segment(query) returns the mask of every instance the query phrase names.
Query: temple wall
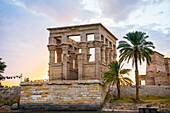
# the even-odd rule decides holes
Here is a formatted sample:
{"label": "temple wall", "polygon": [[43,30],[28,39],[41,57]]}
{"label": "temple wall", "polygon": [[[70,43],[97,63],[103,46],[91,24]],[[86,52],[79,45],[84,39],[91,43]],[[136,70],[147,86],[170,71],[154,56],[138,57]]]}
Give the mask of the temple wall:
{"label": "temple wall", "polygon": [[160,53],[155,51],[155,52],[152,56],[151,54],[152,61],[150,65],[148,65],[150,66],[146,65],[146,85],[170,85],[170,75],[169,71],[170,65],[169,67],[170,61],[170,59],[169,58],[165,58],[163,57],[165,56]]}
{"label": "temple wall", "polygon": [[152,61],[149,66],[147,64],[146,67],[146,72],[151,72],[149,71],[155,72],[159,71],[163,72],[166,71],[165,68],[164,55],[161,54],[155,51],[155,52],[152,56],[151,54]]}
{"label": "temple wall", "polygon": [[97,80],[88,80],[76,81],[71,80],[67,81],[59,81],[49,82],[37,83],[39,82],[33,83],[30,82],[26,83],[22,83],[21,86],[21,93],[20,104],[22,109],[41,110],[100,110],[102,106],[102,104],[105,94],[103,90],[103,87],[101,82]]}
{"label": "temple wall", "polygon": [[[140,86],[139,91],[139,95],[142,97],[148,96],[163,97],[170,97],[170,86],[160,86],[149,85],[145,86]],[[122,87],[120,88],[121,92],[121,97],[135,97],[136,93],[136,88],[134,87]],[[111,88],[111,95],[117,95],[117,90],[115,86]]]}
{"label": "temple wall", "polygon": [[78,80],[78,75],[77,71],[79,70],[75,69],[70,69],[70,75],[72,76],[68,76],[68,80]]}
{"label": "temple wall", "polygon": [[94,79],[95,77],[94,78],[95,72],[95,63],[91,63],[87,64],[84,64],[84,71],[83,78],[86,79]]}
{"label": "temple wall", "polygon": [[63,66],[62,68],[63,65],[60,63],[61,64],[54,63],[56,64],[53,64],[52,68],[52,72],[53,78],[54,80],[61,79],[62,79]]}
{"label": "temple wall", "polygon": [[165,72],[161,72],[157,74],[155,74],[155,85],[164,85],[168,86],[169,85],[170,87],[170,75],[169,77],[170,73],[169,71],[169,73]]}

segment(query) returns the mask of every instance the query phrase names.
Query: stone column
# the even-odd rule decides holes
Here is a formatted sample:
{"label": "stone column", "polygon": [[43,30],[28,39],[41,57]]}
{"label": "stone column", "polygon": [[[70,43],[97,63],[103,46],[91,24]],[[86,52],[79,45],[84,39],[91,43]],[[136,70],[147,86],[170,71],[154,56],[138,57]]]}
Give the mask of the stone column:
{"label": "stone column", "polygon": [[55,62],[55,57],[56,45],[48,45],[49,55],[49,80],[51,81],[53,77],[53,70],[52,66]]}
{"label": "stone column", "polygon": [[88,53],[88,42],[80,42],[80,46],[83,59],[83,62],[88,62],[88,55],[87,57]]}
{"label": "stone column", "polygon": [[57,44],[56,38],[52,37],[49,37],[49,45],[53,45]]}
{"label": "stone column", "polygon": [[95,78],[101,80],[101,66],[100,68],[101,62],[101,53],[102,41],[94,41],[95,49],[95,59],[96,67],[95,71],[96,69]]}
{"label": "stone column", "polygon": [[61,63],[61,58],[62,52],[62,48],[61,47],[57,49],[57,63]]}
{"label": "stone column", "polygon": [[63,79],[66,80],[68,79],[69,73],[69,65],[68,67],[69,63],[68,64],[69,61],[69,57],[68,52],[69,46],[68,42],[68,38],[66,34],[63,34],[62,36],[62,40],[61,45],[63,57],[62,59],[63,67]]}
{"label": "stone column", "polygon": [[113,54],[113,59],[115,62],[117,57],[117,53],[116,49],[117,51],[115,44],[113,48],[113,52],[114,56]]}
{"label": "stone column", "polygon": [[110,52],[110,61],[111,63],[114,59],[114,53],[112,49]]}
{"label": "stone column", "polygon": [[69,59],[68,51],[69,45],[67,44],[62,44],[61,47],[62,47],[63,61],[62,59],[63,63],[63,79],[66,80],[67,80],[67,78],[69,75],[68,63]]}
{"label": "stone column", "polygon": [[78,63],[78,80],[82,80],[83,78],[83,60],[82,53],[78,53],[77,55]]}
{"label": "stone column", "polygon": [[83,60],[82,58],[83,62],[87,62],[88,60],[88,55],[87,57],[88,53],[88,46],[87,37],[85,32],[81,33],[81,42],[79,43],[80,45],[82,56]]}
{"label": "stone column", "polygon": [[109,47],[107,47],[106,52],[106,64],[108,65],[110,62],[110,56],[111,48]]}
{"label": "stone column", "polygon": [[102,54],[101,59],[103,60],[101,60],[103,64],[106,64],[106,53],[105,55],[106,51],[106,44],[103,44],[102,49]]}
{"label": "stone column", "polygon": [[48,45],[48,49],[50,53],[49,54],[49,63],[52,64],[50,63],[55,63],[55,57],[56,45]]}

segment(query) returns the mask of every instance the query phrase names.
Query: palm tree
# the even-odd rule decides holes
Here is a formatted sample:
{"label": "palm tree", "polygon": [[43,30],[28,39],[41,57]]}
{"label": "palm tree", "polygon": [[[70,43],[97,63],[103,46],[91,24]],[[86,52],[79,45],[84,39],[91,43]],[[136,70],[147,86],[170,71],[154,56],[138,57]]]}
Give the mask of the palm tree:
{"label": "palm tree", "polygon": [[130,59],[132,59],[132,65],[133,67],[135,63],[135,73],[136,89],[136,100],[140,100],[139,95],[139,82],[138,67],[138,63],[139,61],[141,65],[143,60],[144,62],[146,59],[148,66],[151,61],[151,59],[150,55],[154,54],[154,51],[152,49],[156,48],[154,47],[152,42],[150,41],[146,41],[146,40],[149,36],[142,32],[138,31],[134,32],[130,32],[126,34],[126,36],[122,37],[128,41],[129,42],[123,41],[119,41],[119,45],[118,47],[120,54],[120,62],[125,61],[129,62]]}
{"label": "palm tree", "polygon": [[0,87],[1,85],[1,80],[5,79],[5,77],[3,77],[1,73],[3,73],[5,69],[7,66],[4,64],[6,63],[1,61],[3,59],[1,58],[0,57]]}
{"label": "palm tree", "polygon": [[128,74],[129,76],[129,71],[130,73],[131,69],[121,69],[123,66],[122,67],[120,63],[116,61],[111,61],[113,62],[110,62],[109,66],[108,64],[109,71],[104,72],[104,76],[103,78],[105,83],[108,84],[109,84],[109,89],[110,87],[110,85],[115,85],[116,83],[118,93],[117,98],[118,99],[120,99],[120,86],[123,85],[123,86],[126,85],[128,86],[129,85],[131,86],[133,82],[130,78],[126,77],[123,77],[124,74]]}

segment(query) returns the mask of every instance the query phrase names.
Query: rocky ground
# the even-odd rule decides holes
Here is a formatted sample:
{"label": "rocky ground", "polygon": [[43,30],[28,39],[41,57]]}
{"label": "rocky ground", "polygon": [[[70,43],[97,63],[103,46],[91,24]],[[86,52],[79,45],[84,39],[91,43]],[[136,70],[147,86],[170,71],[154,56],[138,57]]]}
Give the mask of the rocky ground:
{"label": "rocky ground", "polygon": [[[170,103],[164,102],[142,102],[144,101],[136,103],[135,102],[119,101],[111,101],[113,102],[106,103],[103,108],[104,109],[107,111],[107,110],[110,111],[128,112],[138,112],[138,107],[146,107],[148,105],[152,107],[159,107],[158,111],[160,112],[160,111],[164,113],[170,113]],[[0,112],[27,112],[23,110],[13,110],[12,111],[11,106],[7,106],[8,105],[4,106],[0,106]],[[13,106],[13,109],[15,109],[16,105],[15,103]]]}
{"label": "rocky ground", "polygon": [[20,110],[11,110],[11,106],[1,106],[0,108],[0,112],[20,112]]}
{"label": "rocky ground", "polygon": [[104,106],[104,108],[107,109],[113,109],[115,111],[127,111],[131,110],[129,111],[134,111],[134,112],[138,110],[138,107],[146,107],[148,105],[152,107],[159,107],[158,110],[158,111],[165,112],[170,112],[170,103],[162,102],[139,102],[137,103],[133,102],[117,101],[112,101],[114,102],[106,103]]}

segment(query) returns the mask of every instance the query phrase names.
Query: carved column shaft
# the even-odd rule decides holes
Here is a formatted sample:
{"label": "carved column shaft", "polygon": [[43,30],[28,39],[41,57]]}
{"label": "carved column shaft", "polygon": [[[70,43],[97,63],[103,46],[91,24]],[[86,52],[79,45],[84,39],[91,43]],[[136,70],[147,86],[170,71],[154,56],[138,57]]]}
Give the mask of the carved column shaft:
{"label": "carved column shaft", "polygon": [[100,68],[101,60],[101,52],[102,42],[100,41],[94,41],[95,49],[95,57],[96,67],[95,71],[96,70],[95,78],[97,79],[101,79],[101,66]]}
{"label": "carved column shaft", "polygon": [[107,45],[103,44],[102,49],[102,54],[101,58],[102,56],[101,60],[102,58],[102,63],[104,63],[105,65],[106,61],[106,46]]}
{"label": "carved column shaft", "polygon": [[88,43],[86,42],[81,42],[80,44],[82,56],[83,58],[82,57],[83,61],[83,62],[87,62],[88,60],[87,56],[88,58],[87,54],[88,56]]}
{"label": "carved column shaft", "polygon": [[114,59],[114,54],[113,50],[111,50],[110,55],[110,61],[112,62]]}
{"label": "carved column shaft", "polygon": [[61,47],[62,47],[63,61],[62,59],[63,63],[63,77],[66,81],[67,80],[67,76],[69,76],[69,74],[68,69],[69,71],[68,66],[68,59],[69,61],[68,56],[69,58],[68,51],[69,45],[67,44],[62,44]]}
{"label": "carved column shaft", "polygon": [[110,62],[110,56],[111,48],[109,47],[107,47],[106,52],[106,60],[107,66]]}
{"label": "carved column shaft", "polygon": [[82,80],[83,78],[83,64],[82,53],[78,53],[80,54],[77,54],[78,60],[78,80]]}
{"label": "carved column shaft", "polygon": [[61,63],[62,59],[61,60],[62,50],[61,48],[57,48],[56,53],[57,51],[57,63]]}
{"label": "carved column shaft", "polygon": [[51,63],[55,63],[55,57],[56,45],[48,45],[48,48],[50,53],[48,54],[50,54],[49,61],[50,65]]}
{"label": "carved column shaft", "polygon": [[115,45],[114,44],[113,51],[113,60],[116,61],[117,55],[117,51],[115,50],[117,50]]}
{"label": "carved column shaft", "polygon": [[62,59],[63,63],[63,79],[67,80],[69,75],[69,72],[68,59],[69,61],[68,56],[69,58],[68,51],[69,47],[68,40],[68,36],[65,34],[62,35],[62,40],[61,44],[63,57]]}
{"label": "carved column shaft", "polygon": [[53,77],[53,71],[52,73],[53,69],[52,66],[55,62],[55,57],[56,45],[48,45],[49,55],[49,80],[51,81]]}

